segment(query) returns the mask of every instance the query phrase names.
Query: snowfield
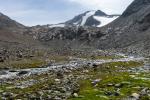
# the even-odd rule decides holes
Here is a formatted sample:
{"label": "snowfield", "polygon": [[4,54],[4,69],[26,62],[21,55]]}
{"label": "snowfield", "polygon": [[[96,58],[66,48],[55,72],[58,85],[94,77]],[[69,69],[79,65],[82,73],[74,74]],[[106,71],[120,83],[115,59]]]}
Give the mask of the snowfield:
{"label": "snowfield", "polygon": [[116,19],[118,18],[118,16],[112,17],[108,17],[104,16],[104,17],[97,16],[93,16],[94,18],[95,19],[99,21],[100,22],[102,23],[96,27],[101,27],[106,25],[110,23]]}
{"label": "snowfield", "polygon": [[96,11],[91,11],[87,13],[86,14],[86,15],[82,17],[81,27],[82,26],[84,26],[88,18],[95,14]]}
{"label": "snowfield", "polygon": [[51,28],[56,27],[65,27],[65,24],[53,24],[48,26]]}
{"label": "snowfield", "polygon": [[[88,21],[92,21],[95,22],[95,20],[99,22],[101,24],[97,25],[97,23],[95,26],[94,22],[92,26],[92,24],[88,26],[100,27],[104,26],[110,23],[115,20],[115,19],[119,17],[119,14],[118,16],[116,15],[106,15],[108,14],[104,15],[100,13],[100,15],[96,15],[97,10],[96,12],[96,10],[91,10],[93,11],[88,11],[77,16],[70,20],[69,21],[69,25],[78,26],[86,26],[86,23],[92,23]],[[57,27],[64,27],[68,25],[67,22],[66,24],[67,20],[66,22],[57,24],[53,24],[49,25],[50,28]],[[93,19],[87,20],[91,17],[93,17]]]}

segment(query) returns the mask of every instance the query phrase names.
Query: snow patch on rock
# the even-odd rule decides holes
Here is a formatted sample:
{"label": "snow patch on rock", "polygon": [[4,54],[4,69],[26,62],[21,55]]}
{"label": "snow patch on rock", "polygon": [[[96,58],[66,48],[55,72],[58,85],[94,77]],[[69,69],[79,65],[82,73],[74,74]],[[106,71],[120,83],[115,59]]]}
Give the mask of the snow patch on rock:
{"label": "snow patch on rock", "polygon": [[100,16],[93,16],[94,18],[95,19],[99,21],[100,23],[101,21],[100,25],[96,26],[98,27],[101,27],[106,25],[110,23],[119,17],[117,16],[112,17]]}
{"label": "snow patch on rock", "polygon": [[65,27],[65,24],[53,24],[48,26],[51,28],[56,27]]}
{"label": "snow patch on rock", "polygon": [[87,20],[90,16],[94,15],[96,11],[91,11],[87,13],[86,14],[86,15],[82,17],[81,27],[82,26],[84,26]]}
{"label": "snow patch on rock", "polygon": [[103,17],[97,16],[93,16],[94,18],[95,19],[101,22],[101,24],[96,27],[101,27],[106,25],[118,18],[118,16],[110,17],[103,16],[105,17],[101,16]]}

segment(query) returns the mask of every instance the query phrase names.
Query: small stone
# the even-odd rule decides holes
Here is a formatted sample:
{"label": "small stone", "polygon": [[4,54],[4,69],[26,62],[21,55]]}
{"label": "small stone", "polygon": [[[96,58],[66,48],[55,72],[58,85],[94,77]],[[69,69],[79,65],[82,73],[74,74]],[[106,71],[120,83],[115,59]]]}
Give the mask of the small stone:
{"label": "small stone", "polygon": [[13,93],[5,92],[1,94],[3,95],[1,96],[8,98],[8,97],[12,97],[13,95]]}
{"label": "small stone", "polygon": [[135,78],[135,75],[130,75],[131,78]]}
{"label": "small stone", "polygon": [[58,78],[61,78],[59,79],[63,78],[63,72],[60,71],[59,70],[56,74]]}
{"label": "small stone", "polygon": [[115,84],[115,87],[118,88],[122,88],[123,86],[123,84],[119,83],[120,84]]}
{"label": "small stone", "polygon": [[114,86],[114,84],[110,83],[106,85],[109,87]]}
{"label": "small stone", "polygon": [[140,94],[143,95],[147,95],[149,90],[149,88],[145,88],[141,90]]}
{"label": "small stone", "polygon": [[19,76],[24,75],[28,73],[28,71],[20,71],[18,74]]}
{"label": "small stone", "polygon": [[120,96],[120,93],[116,92],[114,92],[114,96]]}
{"label": "small stone", "polygon": [[75,93],[72,95],[76,98],[79,97],[77,93]]}
{"label": "small stone", "polygon": [[116,69],[118,66],[115,66]]}
{"label": "small stone", "polygon": [[140,95],[136,93],[134,93],[130,96],[136,99],[139,99],[140,97]]}
{"label": "small stone", "polygon": [[3,97],[1,97],[1,100],[7,100],[7,98]]}
{"label": "small stone", "polygon": [[38,94],[42,96],[43,95],[45,94],[41,91],[39,91]]}
{"label": "small stone", "polygon": [[84,70],[83,73],[88,73],[90,71],[88,70]]}
{"label": "small stone", "polygon": [[98,65],[94,63],[92,66],[94,67],[92,68],[97,68],[98,66]]}
{"label": "small stone", "polygon": [[8,72],[2,71],[0,71],[0,75],[6,75],[7,73]]}
{"label": "small stone", "polygon": [[53,100],[63,100],[59,97],[55,97],[55,99]]}
{"label": "small stone", "polygon": [[101,81],[101,79],[97,79],[91,82],[94,86]]}
{"label": "small stone", "polygon": [[68,97],[72,96],[71,95],[71,92],[67,92],[66,95]]}
{"label": "small stone", "polygon": [[4,62],[5,61],[3,57],[0,57],[0,62]]}
{"label": "small stone", "polygon": [[122,82],[121,83],[121,84],[126,85],[130,85],[131,83],[132,82],[124,81]]}
{"label": "small stone", "polygon": [[113,93],[109,91],[108,91],[104,93],[105,95],[109,96],[113,95]]}
{"label": "small stone", "polygon": [[55,82],[60,82],[60,79],[55,79]]}
{"label": "small stone", "polygon": [[47,98],[50,100],[52,99],[51,95],[47,95]]}
{"label": "small stone", "polygon": [[8,71],[12,73],[17,72],[16,70],[10,70]]}

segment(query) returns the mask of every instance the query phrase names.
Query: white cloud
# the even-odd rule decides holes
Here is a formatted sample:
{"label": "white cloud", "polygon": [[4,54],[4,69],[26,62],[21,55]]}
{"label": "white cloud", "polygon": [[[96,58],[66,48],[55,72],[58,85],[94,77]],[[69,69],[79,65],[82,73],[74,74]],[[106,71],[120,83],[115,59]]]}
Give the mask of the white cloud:
{"label": "white cloud", "polygon": [[126,8],[133,0],[66,0],[73,3],[77,3],[84,7],[88,8],[89,9],[97,9],[95,10],[99,9],[104,11],[109,14],[116,13],[122,13]]}

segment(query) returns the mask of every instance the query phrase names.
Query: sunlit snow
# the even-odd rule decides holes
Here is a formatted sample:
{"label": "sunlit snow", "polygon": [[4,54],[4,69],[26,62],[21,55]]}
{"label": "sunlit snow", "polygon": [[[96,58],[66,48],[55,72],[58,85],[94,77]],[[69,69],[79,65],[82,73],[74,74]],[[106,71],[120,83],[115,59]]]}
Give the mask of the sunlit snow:
{"label": "sunlit snow", "polygon": [[87,20],[90,16],[94,15],[96,11],[91,11],[87,13],[85,14],[87,15],[83,16],[81,24],[81,26],[84,26]]}
{"label": "sunlit snow", "polygon": [[55,27],[64,27],[66,25],[64,24],[54,24],[49,26],[50,28]]}
{"label": "sunlit snow", "polygon": [[104,16],[104,17],[97,16],[93,16],[95,19],[101,22],[101,24],[96,27],[101,27],[107,25],[108,24],[117,18],[118,18],[118,16],[112,17],[108,17]]}

